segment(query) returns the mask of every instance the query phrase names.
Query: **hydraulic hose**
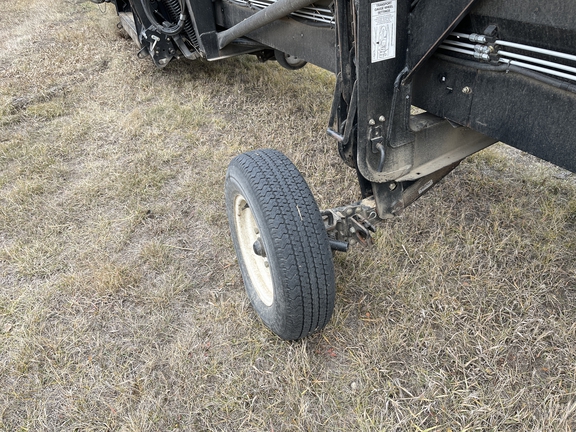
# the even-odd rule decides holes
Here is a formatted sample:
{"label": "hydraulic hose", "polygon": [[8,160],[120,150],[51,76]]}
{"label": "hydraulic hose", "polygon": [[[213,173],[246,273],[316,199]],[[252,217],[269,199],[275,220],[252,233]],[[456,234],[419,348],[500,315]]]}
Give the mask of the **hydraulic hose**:
{"label": "hydraulic hose", "polygon": [[[194,48],[197,49],[198,47],[198,42],[194,28],[191,20],[187,17],[184,24],[182,32],[187,38]],[[164,0],[165,5],[168,7],[170,14],[171,18],[174,20],[178,19],[180,14],[184,14],[180,5],[180,0]],[[189,3],[182,0],[182,7],[188,7],[189,12],[191,9]]]}
{"label": "hydraulic hose", "polygon": [[482,70],[498,72],[505,72],[509,71],[514,72],[539,81],[560,89],[574,93],[576,93],[576,85],[572,84],[544,75],[540,73],[507,63],[503,64],[495,65],[477,62],[436,53],[435,56],[439,59],[457,64]]}
{"label": "hydraulic hose", "polygon": [[182,0],[178,0],[180,8],[180,14],[178,23],[174,26],[168,27],[162,25],[158,23],[154,15],[150,9],[149,0],[142,0],[142,6],[146,16],[153,26],[161,33],[171,36],[178,34],[183,30],[186,18],[185,13],[185,5]]}

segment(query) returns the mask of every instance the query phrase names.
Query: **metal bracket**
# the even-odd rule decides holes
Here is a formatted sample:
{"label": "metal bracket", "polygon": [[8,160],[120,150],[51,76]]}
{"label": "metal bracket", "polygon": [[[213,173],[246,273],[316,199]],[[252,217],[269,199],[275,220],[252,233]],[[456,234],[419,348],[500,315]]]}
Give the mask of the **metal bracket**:
{"label": "metal bracket", "polygon": [[348,243],[352,245],[356,244],[367,245],[372,244],[371,234],[375,232],[375,228],[374,224],[379,220],[375,209],[376,205],[374,198],[370,197],[363,200],[357,203],[341,207],[325,210],[321,212],[325,227],[331,242],[332,249],[346,251]]}
{"label": "metal bracket", "polygon": [[173,43],[170,37],[157,31],[151,27],[142,31],[140,36],[140,40],[143,47],[146,47],[152,59],[157,67],[162,68],[166,66],[175,55],[176,51]]}

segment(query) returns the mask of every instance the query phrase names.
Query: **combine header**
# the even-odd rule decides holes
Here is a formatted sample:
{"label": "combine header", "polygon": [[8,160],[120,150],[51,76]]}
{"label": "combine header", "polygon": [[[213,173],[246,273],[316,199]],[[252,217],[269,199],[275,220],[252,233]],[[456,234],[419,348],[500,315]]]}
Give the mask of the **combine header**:
{"label": "combine header", "polygon": [[[576,19],[576,4],[567,0],[317,0],[107,0],[115,5],[122,24],[140,48],[139,56],[149,56],[160,69],[178,58],[216,60],[244,54],[256,55],[261,61],[275,60],[288,69],[299,69],[309,62],[336,74],[336,86],[327,128],[344,163],[357,172],[361,202],[321,212],[300,173],[286,157],[274,150],[252,151],[232,159],[226,177],[225,195],[232,236],[247,292],[253,305],[265,324],[282,338],[292,340],[304,337],[328,324],[334,307],[335,285],[332,250],[345,251],[351,243],[368,243],[376,221],[398,215],[470,155],[499,140],[572,171],[576,171]],[[418,107],[420,114],[411,114],[412,106]]]}

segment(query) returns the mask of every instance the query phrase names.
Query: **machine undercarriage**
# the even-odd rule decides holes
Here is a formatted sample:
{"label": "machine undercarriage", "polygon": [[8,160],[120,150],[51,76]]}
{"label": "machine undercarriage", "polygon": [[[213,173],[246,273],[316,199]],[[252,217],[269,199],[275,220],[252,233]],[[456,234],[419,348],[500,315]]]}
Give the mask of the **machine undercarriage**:
{"label": "machine undercarriage", "polygon": [[[334,294],[334,279],[318,275],[333,273],[333,264],[326,256],[326,250],[346,251],[348,244],[368,244],[376,222],[399,214],[449,173],[465,158],[499,140],[570,170],[576,171],[575,124],[572,119],[576,100],[576,23],[573,19],[576,6],[567,1],[513,0],[383,0],[377,1],[319,0],[106,0],[115,4],[122,25],[140,48],[139,56],[150,57],[159,68],[178,58],[213,61],[244,54],[256,55],[262,61],[275,60],[288,69],[298,69],[308,62],[336,73],[336,84],[327,130],[344,163],[357,172],[361,202],[320,212],[309,200],[309,190],[289,161],[269,150],[242,155],[232,162],[227,176],[227,205],[232,235],[248,294],[256,310],[271,329],[285,339],[299,339],[324,326],[330,318]],[[270,170],[277,162],[299,187],[278,188],[283,179],[263,172],[260,181],[252,177],[253,170]],[[281,206],[283,215],[265,204],[278,196],[295,206]],[[292,235],[291,239],[280,236],[279,223]],[[298,233],[302,230],[314,230],[313,240]],[[293,302],[288,300],[296,289],[303,294]],[[294,267],[300,269],[297,282],[293,280]]]}

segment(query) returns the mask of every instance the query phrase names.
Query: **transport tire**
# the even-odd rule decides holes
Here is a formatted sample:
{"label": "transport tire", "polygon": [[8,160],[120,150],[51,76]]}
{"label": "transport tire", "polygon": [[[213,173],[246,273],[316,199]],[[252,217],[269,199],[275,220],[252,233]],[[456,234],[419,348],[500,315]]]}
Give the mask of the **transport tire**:
{"label": "transport tire", "polygon": [[297,340],[323,328],[329,321],[333,312],[335,297],[335,276],[330,245],[318,207],[304,179],[294,165],[281,152],[267,149],[241,154],[231,161],[226,175],[225,190],[226,207],[232,238],[249,300],[265,325],[281,338],[287,340]]}
{"label": "transport tire", "polygon": [[304,60],[300,59],[296,57],[278,50],[274,50],[275,58],[280,65],[285,68],[289,70],[297,70],[302,68],[308,63]]}

